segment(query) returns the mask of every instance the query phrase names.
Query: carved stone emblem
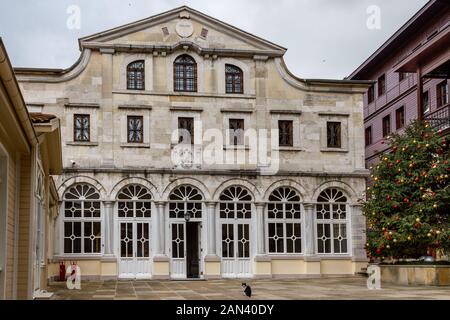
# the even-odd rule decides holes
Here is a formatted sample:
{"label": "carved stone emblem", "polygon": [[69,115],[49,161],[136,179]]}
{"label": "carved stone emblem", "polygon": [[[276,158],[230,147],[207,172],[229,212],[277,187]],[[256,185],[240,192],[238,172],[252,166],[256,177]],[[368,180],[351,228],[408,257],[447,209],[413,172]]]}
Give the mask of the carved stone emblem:
{"label": "carved stone emblem", "polygon": [[179,36],[183,38],[185,38],[190,37],[193,33],[194,30],[193,25],[191,21],[187,19],[180,19],[176,25],[176,31]]}

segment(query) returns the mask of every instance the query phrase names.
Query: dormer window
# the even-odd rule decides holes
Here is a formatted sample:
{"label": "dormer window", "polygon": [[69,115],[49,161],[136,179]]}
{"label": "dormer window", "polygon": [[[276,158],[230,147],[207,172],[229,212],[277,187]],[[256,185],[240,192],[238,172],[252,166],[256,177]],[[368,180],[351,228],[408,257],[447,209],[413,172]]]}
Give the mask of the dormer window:
{"label": "dormer window", "polygon": [[127,89],[132,90],[145,90],[145,62],[142,60],[138,61],[135,61],[131,63],[127,66]]}
{"label": "dormer window", "polygon": [[174,91],[185,92],[197,92],[197,65],[194,59],[188,55],[181,55],[175,60],[174,65]]}
{"label": "dormer window", "polygon": [[232,93],[239,94],[243,93],[243,73],[241,69],[233,65],[226,64],[225,68],[226,86],[226,93]]}

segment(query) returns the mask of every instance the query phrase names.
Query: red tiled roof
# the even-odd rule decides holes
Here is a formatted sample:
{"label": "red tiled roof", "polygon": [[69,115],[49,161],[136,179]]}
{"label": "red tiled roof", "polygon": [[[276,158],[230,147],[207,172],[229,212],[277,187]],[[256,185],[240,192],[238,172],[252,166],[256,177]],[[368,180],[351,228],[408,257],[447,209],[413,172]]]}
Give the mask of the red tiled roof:
{"label": "red tiled roof", "polygon": [[29,113],[32,121],[34,123],[44,123],[51,122],[49,121],[56,118],[56,116],[55,115],[39,113]]}

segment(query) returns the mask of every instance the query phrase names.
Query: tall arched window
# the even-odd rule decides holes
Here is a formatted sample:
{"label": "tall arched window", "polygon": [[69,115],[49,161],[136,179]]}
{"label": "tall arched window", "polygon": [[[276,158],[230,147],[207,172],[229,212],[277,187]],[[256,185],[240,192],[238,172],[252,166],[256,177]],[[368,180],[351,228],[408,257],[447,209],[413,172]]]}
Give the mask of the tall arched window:
{"label": "tall arched window", "polygon": [[101,253],[101,210],[100,195],[94,187],[88,184],[78,184],[69,188],[64,195],[64,253],[68,254]]}
{"label": "tall arched window", "polygon": [[251,205],[252,197],[246,189],[239,186],[232,186],[225,190],[220,196],[220,213],[221,227],[222,257],[231,259],[246,258],[250,258],[250,224],[252,213]]}
{"label": "tall arched window", "polygon": [[236,66],[228,64],[226,64],[225,67],[226,92],[227,93],[239,93],[237,94],[243,93],[243,73],[241,69]]}
{"label": "tall arched window", "polygon": [[197,65],[195,61],[191,56],[187,55],[181,55],[175,60],[174,65],[174,91],[195,92],[197,91]]}
{"label": "tall arched window", "polygon": [[145,64],[144,60],[138,60],[140,61],[135,61],[127,65],[127,89],[132,90],[145,90]]}
{"label": "tall arched window", "polygon": [[348,223],[347,212],[347,199],[341,191],[335,188],[328,188],[320,193],[316,207],[317,242],[317,249],[318,253],[332,253],[339,254],[348,252],[347,239],[347,227]]}
{"label": "tall arched window", "polygon": [[302,253],[302,245],[301,240],[302,236],[301,229],[301,206],[299,194],[294,190],[288,187],[280,187],[272,192],[269,198],[268,209],[268,249],[269,253]]}
{"label": "tall arched window", "polygon": [[152,197],[148,189],[138,184],[133,184],[124,187],[118,194],[118,217],[120,221],[120,257],[125,258],[148,258],[150,255],[150,223],[149,219],[151,216],[151,203]]}

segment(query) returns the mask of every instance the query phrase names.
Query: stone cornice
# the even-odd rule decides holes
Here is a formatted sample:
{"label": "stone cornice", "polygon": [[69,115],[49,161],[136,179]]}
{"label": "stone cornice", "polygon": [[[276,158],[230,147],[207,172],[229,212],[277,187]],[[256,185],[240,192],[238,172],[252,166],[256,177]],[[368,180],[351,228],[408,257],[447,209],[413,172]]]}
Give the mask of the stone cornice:
{"label": "stone cornice", "polygon": [[[239,176],[250,176],[254,177],[262,174],[257,170],[242,169],[240,170],[225,170],[221,169],[215,170],[179,170],[168,168],[155,169],[133,168],[99,168],[101,167],[94,168],[90,167],[80,168],[67,168],[62,169],[64,173],[131,173],[135,174],[139,173],[146,174],[174,174],[187,175],[191,174],[202,175],[216,175]],[[331,172],[297,171],[280,170],[273,176],[284,177],[291,177],[296,176],[309,177],[343,178],[346,177],[365,178],[369,176],[370,174],[369,170],[358,170],[351,172]]]}
{"label": "stone cornice", "polygon": [[212,48],[205,48],[190,40],[182,40],[172,45],[166,45],[130,44],[91,42],[81,42],[82,47],[92,50],[98,50],[102,52],[130,52],[149,53],[160,52],[166,54],[181,50],[191,50],[203,56],[232,57],[238,57],[249,58],[257,60],[266,60],[271,57],[279,57],[283,56],[284,52],[280,50],[252,50],[234,49]]}

